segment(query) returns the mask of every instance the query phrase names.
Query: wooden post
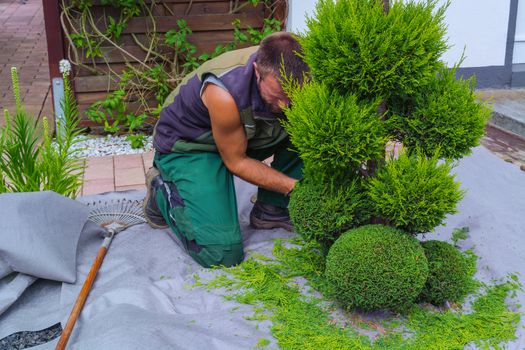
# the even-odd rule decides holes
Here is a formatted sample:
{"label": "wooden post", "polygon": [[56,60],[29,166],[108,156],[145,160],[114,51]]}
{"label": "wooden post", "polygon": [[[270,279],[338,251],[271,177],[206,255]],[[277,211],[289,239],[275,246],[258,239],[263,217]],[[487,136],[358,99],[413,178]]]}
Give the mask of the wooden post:
{"label": "wooden post", "polygon": [[63,34],[60,22],[60,9],[59,0],[54,1],[52,0],[42,0],[47,44],[49,69],[50,73],[50,81],[55,77],[61,76],[59,69],[59,61],[64,58],[64,47]]}
{"label": "wooden post", "polygon": [[282,30],[286,30],[286,25],[288,18],[288,13],[289,9],[288,4],[288,0],[279,0],[274,3],[275,8],[274,6],[275,11],[274,13],[274,17],[281,22],[282,28]]}

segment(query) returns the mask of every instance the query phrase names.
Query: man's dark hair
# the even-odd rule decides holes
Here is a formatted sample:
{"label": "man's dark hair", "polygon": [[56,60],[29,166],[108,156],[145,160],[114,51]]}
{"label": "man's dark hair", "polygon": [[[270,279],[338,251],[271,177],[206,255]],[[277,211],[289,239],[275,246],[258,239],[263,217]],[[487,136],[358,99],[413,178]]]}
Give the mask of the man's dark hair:
{"label": "man's dark hair", "polygon": [[286,78],[281,75],[282,64],[287,78],[292,78],[302,84],[304,74],[308,72],[309,68],[302,58],[302,48],[298,41],[296,36],[288,32],[275,32],[266,37],[260,42],[260,46],[258,50],[256,61],[260,73],[263,78],[270,73],[274,75],[279,79]]}

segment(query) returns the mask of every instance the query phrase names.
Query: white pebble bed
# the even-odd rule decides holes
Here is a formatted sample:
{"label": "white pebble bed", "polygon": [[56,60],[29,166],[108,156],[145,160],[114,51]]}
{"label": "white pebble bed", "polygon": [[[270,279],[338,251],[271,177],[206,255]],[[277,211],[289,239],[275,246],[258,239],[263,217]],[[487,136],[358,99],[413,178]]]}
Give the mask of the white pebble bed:
{"label": "white pebble bed", "polygon": [[78,155],[81,157],[95,157],[130,154],[137,154],[147,152],[153,150],[152,141],[152,136],[147,136],[144,147],[139,149],[132,149],[130,141],[126,140],[126,136],[114,136],[110,135],[104,136],[96,136],[90,135],[88,136],[80,136],[80,141],[75,146],[81,150]]}

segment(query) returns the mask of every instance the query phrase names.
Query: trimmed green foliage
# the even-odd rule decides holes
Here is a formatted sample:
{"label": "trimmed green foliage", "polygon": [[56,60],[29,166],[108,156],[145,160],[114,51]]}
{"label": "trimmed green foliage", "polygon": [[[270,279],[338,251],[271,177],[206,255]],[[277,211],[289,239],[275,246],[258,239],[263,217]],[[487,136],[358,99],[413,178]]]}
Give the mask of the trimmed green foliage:
{"label": "trimmed green foliage", "polygon": [[342,185],[328,185],[314,181],[306,180],[295,187],[288,207],[295,230],[308,242],[313,241],[318,242],[326,254],[335,240],[344,232],[368,220],[369,216],[369,207],[358,179]]}
{"label": "trimmed green foliage", "polygon": [[310,67],[314,78],[343,93],[351,92],[361,97],[373,99],[380,97],[387,98],[393,94],[408,95],[418,91],[419,86],[433,78],[438,67],[440,57],[447,47],[444,37],[446,32],[444,21],[444,12],[446,7],[436,8],[437,1],[394,1],[388,14],[384,14],[382,0],[320,0],[316,8],[316,17],[307,19],[308,31],[301,43],[303,47],[305,60]]}
{"label": "trimmed green foliage", "polygon": [[485,125],[491,114],[491,109],[486,102],[479,101],[474,93],[475,82],[474,78],[466,80],[455,78],[456,68],[450,69],[444,67],[439,70],[439,75],[428,84],[421,87],[417,93],[411,99],[394,101],[390,104],[394,112],[388,119],[387,125],[388,131],[404,144],[409,150],[420,149],[425,155],[430,156],[439,148],[441,158],[457,159],[471,153],[471,148],[478,145],[480,138],[484,135]]}
{"label": "trimmed green foliage", "polygon": [[427,280],[428,272],[427,260],[418,240],[396,229],[381,225],[369,225],[350,230],[344,234],[332,245],[326,260],[326,277],[336,290],[336,297],[346,309],[376,310],[383,309],[398,311],[405,311],[412,306]]}
{"label": "trimmed green foliage", "polygon": [[451,240],[454,246],[457,246],[458,242],[462,240],[466,240],[469,236],[469,230],[470,230],[468,226],[464,226],[466,227],[459,228],[455,228],[452,233],[451,238]]}
{"label": "trimmed green foliage", "polygon": [[455,176],[450,173],[453,166],[450,162],[438,163],[438,155],[430,158],[414,154],[410,156],[406,153],[401,153],[398,159],[391,160],[378,170],[376,176],[369,179],[369,197],[374,215],[386,220],[391,225],[412,234],[422,233],[431,231],[437,226],[442,224],[447,214],[452,214],[456,212],[456,205],[463,197],[464,193],[460,188],[459,182],[455,181]]}
{"label": "trimmed green foliage", "polygon": [[357,98],[351,94],[344,96],[334,93],[323,84],[312,82],[306,84],[301,88],[287,88],[294,105],[285,111],[287,118],[284,125],[293,143],[304,162],[306,175],[321,181],[325,175],[332,178],[347,177],[349,172],[356,173],[363,161],[381,158],[384,152],[384,145],[386,140],[383,124],[377,114],[377,103],[358,104]]}
{"label": "trimmed green foliage", "polygon": [[195,285],[204,285],[209,288],[224,288],[226,292],[225,299],[253,305],[254,315],[246,318],[252,320],[256,329],[259,322],[268,320],[272,322],[271,331],[281,349],[322,350],[347,349],[364,349],[387,350],[396,349],[411,350],[434,349],[459,349],[476,344],[479,349],[489,348],[500,349],[506,342],[516,338],[515,333],[520,321],[520,313],[506,305],[505,299],[515,294],[520,286],[512,280],[492,286],[484,287],[474,301],[472,313],[459,309],[435,310],[415,305],[405,317],[394,315],[379,316],[369,315],[366,320],[359,321],[361,317],[343,317],[334,315],[326,305],[326,299],[319,298],[317,294],[307,293],[297,286],[297,276],[301,276],[327,296],[326,282],[323,276],[323,257],[319,255],[319,250],[311,245],[290,246],[278,240],[273,251],[276,261],[263,256],[249,259],[237,266],[227,269],[210,281],[199,280]]}
{"label": "trimmed green foliage", "polygon": [[461,302],[464,298],[471,290],[473,285],[472,281],[474,270],[459,250],[452,245],[446,242],[434,240],[423,242],[421,243],[428,261],[429,274],[426,283],[419,297],[420,301],[431,303],[435,305],[443,305],[446,301],[457,302]]}

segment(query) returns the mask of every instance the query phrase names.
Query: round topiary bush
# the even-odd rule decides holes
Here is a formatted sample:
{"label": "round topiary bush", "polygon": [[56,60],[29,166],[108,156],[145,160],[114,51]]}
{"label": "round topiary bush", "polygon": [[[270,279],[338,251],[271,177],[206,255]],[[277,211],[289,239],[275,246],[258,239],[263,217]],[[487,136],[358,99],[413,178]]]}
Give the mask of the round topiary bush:
{"label": "round topiary bush", "polygon": [[431,303],[435,305],[442,305],[447,301],[458,302],[462,301],[469,291],[472,284],[472,269],[465,258],[459,250],[451,244],[441,241],[432,240],[421,243],[427,258],[429,271],[428,277],[424,287],[419,297],[420,301]]}
{"label": "round topiary bush", "polygon": [[369,179],[369,196],[373,214],[387,221],[390,225],[412,234],[428,232],[432,230],[443,222],[447,214],[455,213],[457,204],[463,197],[464,192],[459,188],[460,184],[454,180],[454,175],[450,173],[453,167],[451,163],[447,162],[438,163],[437,155],[432,158],[414,154],[401,153],[398,159],[391,160],[378,170],[376,176]]}
{"label": "round topiary bush", "polygon": [[362,188],[357,180],[352,181],[348,184],[333,186],[318,182],[305,180],[297,185],[293,192],[289,205],[289,213],[295,229],[306,241],[318,241],[326,254],[333,243],[341,234],[349,229],[357,226],[369,219],[368,201],[364,198]]}
{"label": "round topiary bush", "polygon": [[341,302],[343,306],[349,309],[361,309],[367,311],[385,309],[401,312],[407,310],[414,302],[420,293],[427,279],[428,273],[427,261],[422,247],[417,239],[397,229],[381,225],[368,225],[347,231],[332,245],[327,257],[325,274],[327,279],[334,288],[336,299]]}

